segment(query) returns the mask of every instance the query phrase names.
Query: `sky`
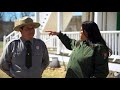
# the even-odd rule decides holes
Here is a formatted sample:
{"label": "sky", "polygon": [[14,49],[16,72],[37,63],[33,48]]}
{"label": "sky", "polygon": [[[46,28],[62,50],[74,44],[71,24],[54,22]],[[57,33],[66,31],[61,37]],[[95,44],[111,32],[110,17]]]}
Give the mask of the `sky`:
{"label": "sky", "polygon": [[[15,16],[14,15],[13,13],[14,12],[5,12],[5,15],[4,20],[7,21],[8,21],[11,16]],[[82,14],[82,12],[73,12],[73,16],[81,16]],[[20,15],[20,12],[15,12],[14,13],[16,13],[16,14],[19,19]]]}
{"label": "sky", "polygon": [[[21,16],[21,12],[4,12],[5,14],[4,15],[4,19],[3,17],[4,21],[9,21],[12,16],[12,21],[16,20],[14,19],[16,15],[18,20]],[[31,15],[34,13],[30,14]]]}
{"label": "sky", "polygon": [[81,16],[82,14],[82,12],[73,12],[73,15],[76,16]]}
{"label": "sky", "polygon": [[6,21],[8,21],[10,17],[14,16],[14,14],[12,13],[16,13],[17,17],[20,17],[20,12],[9,12],[5,12],[4,19]]}

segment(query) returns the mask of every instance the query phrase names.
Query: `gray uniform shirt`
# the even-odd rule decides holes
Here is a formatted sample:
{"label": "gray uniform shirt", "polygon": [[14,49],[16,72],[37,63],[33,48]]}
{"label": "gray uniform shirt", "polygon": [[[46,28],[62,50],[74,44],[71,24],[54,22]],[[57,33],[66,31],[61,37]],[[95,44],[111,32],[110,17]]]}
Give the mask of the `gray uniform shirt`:
{"label": "gray uniform shirt", "polygon": [[26,42],[21,38],[17,40],[15,40],[6,45],[6,47],[2,54],[1,58],[0,59],[0,68],[7,74],[12,77],[19,78],[39,78],[41,77],[44,70],[45,70],[49,63],[49,57],[47,49],[45,44],[42,40],[33,38],[33,40],[31,40],[32,46],[32,67],[29,68],[31,69],[27,69],[25,65],[25,55],[26,49],[24,43]]}

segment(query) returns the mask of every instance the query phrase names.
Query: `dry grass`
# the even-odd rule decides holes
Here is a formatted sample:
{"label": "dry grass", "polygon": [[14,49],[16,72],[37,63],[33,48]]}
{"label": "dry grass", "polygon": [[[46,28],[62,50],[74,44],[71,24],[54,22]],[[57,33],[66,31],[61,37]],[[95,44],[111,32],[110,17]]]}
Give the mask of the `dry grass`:
{"label": "dry grass", "polygon": [[52,68],[48,67],[43,73],[42,78],[64,78],[65,77],[65,73],[66,73],[65,69],[62,65],[61,68]]}
{"label": "dry grass", "polygon": [[[64,78],[65,76],[66,71],[65,70],[63,66],[60,67],[62,68],[50,68],[48,67],[43,73],[42,78]],[[0,70],[0,78],[12,78],[10,77],[4,73],[4,72]]]}
{"label": "dry grass", "polygon": [[0,69],[0,78],[12,78],[10,77],[2,71]]}

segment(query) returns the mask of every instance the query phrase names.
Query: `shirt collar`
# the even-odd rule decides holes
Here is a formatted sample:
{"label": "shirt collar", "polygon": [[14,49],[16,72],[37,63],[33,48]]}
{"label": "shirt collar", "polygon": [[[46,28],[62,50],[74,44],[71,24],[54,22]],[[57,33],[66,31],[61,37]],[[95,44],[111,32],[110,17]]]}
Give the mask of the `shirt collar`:
{"label": "shirt collar", "polygon": [[[20,39],[24,44],[26,41],[28,40],[26,40],[21,37]],[[31,42],[31,45],[33,43],[33,39],[29,41]]]}

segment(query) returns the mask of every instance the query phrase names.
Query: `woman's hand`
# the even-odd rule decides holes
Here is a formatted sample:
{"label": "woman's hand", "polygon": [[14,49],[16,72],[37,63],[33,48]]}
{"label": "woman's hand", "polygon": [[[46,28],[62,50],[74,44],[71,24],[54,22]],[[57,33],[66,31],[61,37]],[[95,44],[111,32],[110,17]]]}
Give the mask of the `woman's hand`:
{"label": "woman's hand", "polygon": [[51,31],[46,31],[44,32],[49,32],[49,36],[52,35],[52,36],[55,35],[59,35],[59,32]]}

